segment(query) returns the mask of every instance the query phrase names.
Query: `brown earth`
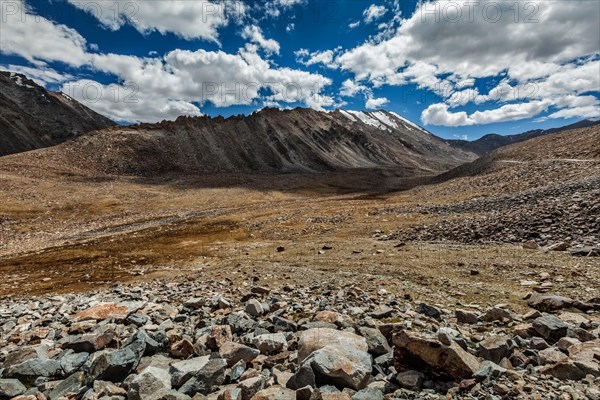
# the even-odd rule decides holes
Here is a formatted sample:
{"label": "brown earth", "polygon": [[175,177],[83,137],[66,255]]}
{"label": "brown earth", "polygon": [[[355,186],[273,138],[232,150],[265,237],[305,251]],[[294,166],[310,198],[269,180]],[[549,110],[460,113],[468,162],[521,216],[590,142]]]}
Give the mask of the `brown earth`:
{"label": "brown earth", "polygon": [[[600,295],[600,261],[596,258],[575,258],[564,252],[525,251],[520,244],[484,244],[381,241],[382,236],[401,229],[453,219],[459,220],[481,213],[421,213],[421,207],[436,205],[452,206],[466,200],[486,197],[491,199],[562,182],[575,182],[600,175],[599,127],[551,135],[504,149],[475,165],[451,173],[454,179],[418,186],[432,181],[429,177],[405,178],[396,170],[305,174],[199,174],[195,176],[164,175],[159,178],[89,174],[83,169],[65,168],[57,157],[52,163],[39,152],[27,153],[28,158],[6,157],[0,158],[0,184],[4,189],[0,194],[0,270],[4,278],[0,283],[0,294],[20,295],[93,289],[121,282],[160,278],[177,281],[183,279],[230,280],[242,286],[259,279],[262,284],[273,286],[335,282],[339,287],[348,284],[385,288],[396,293],[441,304],[487,304],[508,303],[517,309],[525,305],[521,298],[533,288],[526,281],[550,282],[552,292],[585,299]],[[536,157],[529,156],[534,148],[546,152]],[[540,278],[540,273],[549,273],[549,277]]]}

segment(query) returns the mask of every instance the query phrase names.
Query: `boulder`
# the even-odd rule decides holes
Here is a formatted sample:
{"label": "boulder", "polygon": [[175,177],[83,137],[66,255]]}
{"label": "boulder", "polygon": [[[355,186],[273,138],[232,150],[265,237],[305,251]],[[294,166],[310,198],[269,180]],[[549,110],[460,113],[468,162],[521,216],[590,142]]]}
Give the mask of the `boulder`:
{"label": "boulder", "polygon": [[478,356],[486,360],[489,360],[497,364],[505,357],[510,357],[513,348],[513,344],[509,337],[505,335],[492,335],[480,342],[478,350]]}
{"label": "boulder", "polygon": [[421,372],[412,370],[401,372],[396,376],[396,381],[400,386],[400,387],[416,391],[420,389],[425,379],[425,375]]}
{"label": "boulder", "polygon": [[376,357],[385,354],[389,353],[391,349],[385,337],[378,329],[367,327],[360,327],[359,330],[360,335],[366,339],[368,347],[368,352],[372,354]]}
{"label": "boulder", "polygon": [[92,382],[95,380],[104,380],[112,382],[118,382],[131,373],[138,365],[146,349],[146,344],[142,339],[137,339],[122,349],[111,351],[106,351],[93,360],[89,371],[88,382]]}
{"label": "boulder", "polygon": [[129,385],[128,399],[133,400],[138,400],[147,399],[154,395],[161,390],[171,390],[171,377],[166,370],[150,366],[148,367],[133,379]]}
{"label": "boulder", "polygon": [[99,321],[108,319],[123,320],[127,317],[128,313],[126,305],[120,305],[113,303],[103,303],[91,307],[74,315],[73,318],[74,321],[81,321],[92,320]]}
{"label": "boulder", "polygon": [[224,382],[225,378],[225,371],[227,364],[223,358],[210,356],[211,357],[206,364],[184,383],[179,389],[180,392],[190,396],[200,393],[206,395],[218,389],[218,386]]}
{"label": "boulder", "polygon": [[0,398],[11,398],[23,394],[27,389],[19,380],[15,379],[0,379]]}
{"label": "boulder", "polygon": [[547,315],[535,319],[532,324],[537,334],[549,342],[554,343],[561,339],[563,337],[567,336],[568,330],[570,326],[557,317],[551,315]]}
{"label": "boulder", "polygon": [[260,355],[261,351],[244,345],[239,343],[233,342],[225,342],[220,346],[219,353],[226,361],[228,367],[231,367],[241,360],[244,360],[244,362],[250,362]]}
{"label": "boulder", "polygon": [[272,334],[264,334],[256,336],[252,339],[252,344],[259,349],[262,354],[270,354],[282,351],[287,348],[287,342],[286,338],[284,334],[280,332]]}
{"label": "boulder", "polygon": [[368,383],[372,371],[371,358],[367,352],[350,346],[345,346],[338,343],[326,346],[312,353],[304,361],[305,364],[310,365],[315,374],[317,384],[330,384],[345,387],[349,387],[355,390],[359,390],[365,387]]}
{"label": "boulder", "polygon": [[80,371],[73,374],[66,379],[62,381],[46,394],[47,400],[55,400],[79,393],[80,388],[84,386],[84,381],[85,377],[84,373]]}
{"label": "boulder", "polygon": [[261,390],[254,395],[251,400],[296,400],[296,392],[278,385],[274,385],[266,389]]}
{"label": "boulder", "polygon": [[455,316],[456,318],[458,323],[471,324],[476,324],[478,321],[478,317],[476,313],[464,310],[458,309],[456,310],[455,311]]}
{"label": "boulder", "polygon": [[347,331],[343,331],[327,328],[314,328],[301,332],[298,344],[298,354],[299,362],[301,362],[313,352],[326,346],[332,344],[339,344],[343,347],[351,347],[366,352],[368,351],[368,346],[365,338]]}
{"label": "boulder", "polygon": [[480,367],[480,363],[475,357],[464,350],[453,341],[448,345],[444,345],[434,337],[409,331],[402,331],[393,335],[393,342],[395,346],[394,353],[394,361],[397,370],[402,371],[415,369],[427,373],[439,376],[444,376],[454,378],[470,378]]}
{"label": "boulder", "polygon": [[184,383],[198,372],[203,369],[210,360],[210,356],[208,354],[207,356],[199,357],[173,363],[170,367],[169,372],[171,375],[171,383],[173,387],[178,388],[184,384]]}
{"label": "boulder", "polygon": [[542,294],[538,292],[533,292],[528,300],[528,305],[533,308],[540,311],[545,312],[549,312],[559,310],[565,308],[572,307],[574,303],[573,299],[566,297],[554,295],[548,295]]}

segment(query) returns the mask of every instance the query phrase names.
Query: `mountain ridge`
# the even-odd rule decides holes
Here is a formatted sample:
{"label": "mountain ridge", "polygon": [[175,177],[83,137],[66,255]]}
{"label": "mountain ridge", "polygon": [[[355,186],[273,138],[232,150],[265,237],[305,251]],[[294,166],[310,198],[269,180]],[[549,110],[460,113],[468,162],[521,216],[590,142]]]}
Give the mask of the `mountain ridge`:
{"label": "mountain ridge", "polygon": [[60,92],[51,92],[29,79],[25,75],[6,71],[0,71],[0,133],[0,156],[48,147],[61,143],[86,132],[115,125],[114,122]]}
{"label": "mountain ridge", "polygon": [[498,148],[499,148],[550,134],[574,129],[583,128],[600,124],[600,120],[585,119],[575,123],[559,127],[546,129],[535,129],[513,135],[502,135],[495,133],[486,134],[480,138],[472,141],[462,140],[448,140],[449,143],[455,146],[475,153],[480,156],[487,154]]}

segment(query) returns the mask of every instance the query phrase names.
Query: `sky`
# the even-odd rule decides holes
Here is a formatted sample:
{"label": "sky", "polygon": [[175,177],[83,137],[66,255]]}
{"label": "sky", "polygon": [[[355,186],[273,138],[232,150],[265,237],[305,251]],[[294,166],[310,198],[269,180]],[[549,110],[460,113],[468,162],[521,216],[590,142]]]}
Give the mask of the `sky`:
{"label": "sky", "polygon": [[0,69],[21,72],[52,90],[60,90],[119,123],[156,122],[184,115],[223,115],[248,114],[265,107],[368,110],[385,109],[398,113],[444,138],[475,139],[489,133],[514,134],[533,129],[561,126],[586,118],[600,118],[600,0],[552,1],[432,0],[423,2],[391,0],[0,0]]}

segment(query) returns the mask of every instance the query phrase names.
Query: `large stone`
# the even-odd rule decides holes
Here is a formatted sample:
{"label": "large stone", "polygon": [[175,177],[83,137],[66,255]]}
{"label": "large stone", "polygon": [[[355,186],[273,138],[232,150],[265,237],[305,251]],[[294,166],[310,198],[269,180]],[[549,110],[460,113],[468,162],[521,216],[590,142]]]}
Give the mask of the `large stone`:
{"label": "large stone", "polygon": [[174,357],[182,359],[186,359],[190,357],[194,354],[194,346],[189,339],[182,339],[172,344],[170,348],[170,354]]}
{"label": "large stone", "polygon": [[261,390],[254,395],[251,400],[296,400],[296,392],[278,385],[274,385],[266,389]]}
{"label": "large stone", "polygon": [[118,305],[114,303],[103,303],[89,308],[74,315],[72,320],[77,321],[94,320],[98,321],[108,319],[123,320],[126,318],[128,313],[127,306],[123,305]]}
{"label": "large stone", "polygon": [[261,352],[258,350],[244,345],[239,343],[233,342],[224,342],[220,347],[219,353],[226,361],[228,367],[231,367],[241,360],[244,360],[244,362],[250,362],[260,355]]}
{"label": "large stone", "polygon": [[68,395],[73,395],[79,392],[80,388],[84,386],[84,380],[85,376],[83,372],[78,372],[73,374],[66,379],[61,382],[55,387],[47,393],[48,400],[56,400],[60,398],[68,397]]}
{"label": "large stone", "polygon": [[216,325],[211,327],[211,330],[208,336],[207,341],[207,345],[211,350],[215,351],[219,351],[223,343],[233,342],[233,338],[231,328],[227,325]]}
{"label": "large stone", "polygon": [[369,387],[368,387],[359,391],[353,395],[352,394],[351,400],[382,400],[384,399],[383,392],[377,389]]}
{"label": "large stone", "polygon": [[504,335],[492,335],[479,343],[478,356],[491,361],[498,364],[504,358],[510,356],[513,346],[513,344],[509,337]]}
{"label": "large stone", "polygon": [[190,396],[200,393],[206,395],[216,390],[225,380],[225,371],[227,364],[223,358],[211,356],[207,363],[181,386],[179,389],[180,392]]}
{"label": "large stone", "polygon": [[0,398],[11,398],[23,394],[27,389],[19,380],[15,379],[0,379]]}
{"label": "large stone", "polygon": [[532,325],[536,332],[544,339],[553,343],[556,342],[567,335],[569,327],[570,326],[558,318],[554,316],[550,315],[546,315],[538,318],[533,321]]}
{"label": "large stone", "polygon": [[329,384],[347,387],[357,390],[363,389],[368,383],[372,370],[371,357],[366,351],[350,346],[339,343],[335,343],[326,346],[310,354],[303,362],[310,365],[315,374],[317,384]]}
{"label": "large stone", "polygon": [[272,334],[267,334],[259,335],[253,338],[252,344],[259,349],[262,354],[270,354],[282,351],[287,348],[287,342],[286,338],[284,334],[280,332]]}
{"label": "large stone", "polygon": [[128,399],[133,400],[140,400],[149,398],[161,390],[171,390],[171,377],[166,370],[154,367],[148,367],[134,378],[129,385]]}
{"label": "large stone", "polygon": [[241,381],[237,386],[241,391],[241,400],[251,400],[257,392],[264,388],[265,382],[265,378],[261,375],[252,378],[246,379]]}
{"label": "large stone", "polygon": [[172,377],[171,382],[173,387],[179,388],[181,386],[188,380],[198,372],[202,370],[206,366],[210,359],[210,355],[204,356],[190,359],[173,363],[170,368],[169,371]]}
{"label": "large stone", "polygon": [[487,310],[478,318],[483,321],[488,322],[501,321],[506,320],[511,321],[514,319],[513,314],[509,311],[505,309],[498,307],[493,307]]}
{"label": "large stone", "polygon": [[82,353],[74,353],[71,349],[66,352],[61,356],[59,360],[62,369],[66,375],[70,375],[75,372],[85,363],[89,356],[89,354],[84,352]]}
{"label": "large stone", "polygon": [[301,364],[294,374],[287,382],[286,385],[287,388],[295,390],[299,390],[306,387],[310,387],[312,388],[316,387],[316,378],[313,370],[311,366],[307,364]]}
{"label": "large stone", "polygon": [[552,364],[559,362],[566,359],[567,355],[562,352],[554,347],[550,347],[539,352],[537,357],[539,365],[543,365]]}
{"label": "large stone", "polygon": [[60,343],[63,349],[71,349],[78,353],[82,352],[91,353],[104,349],[106,347],[116,347],[117,342],[115,333],[109,329],[100,329],[92,333],[74,336],[70,336],[60,341]]}
{"label": "large stone", "polygon": [[401,372],[396,376],[396,380],[400,387],[412,390],[419,390],[421,387],[425,379],[425,375],[422,372],[411,370],[407,371]]}
{"label": "large stone", "polygon": [[455,315],[458,323],[472,324],[476,324],[478,321],[478,317],[476,313],[464,310],[458,309],[456,310],[455,311]]}
{"label": "large stone", "polygon": [[368,352],[372,354],[376,357],[385,354],[389,353],[391,349],[385,337],[378,329],[367,327],[360,327],[359,330],[360,335],[366,339],[368,347]]}
{"label": "large stone", "polygon": [[146,349],[146,343],[141,340],[135,340],[124,348],[114,351],[106,352],[95,358],[91,365],[88,380],[90,382],[97,380],[104,380],[114,382],[120,382],[136,368],[140,361]]}
{"label": "large stone", "polygon": [[363,351],[364,352],[368,352],[368,346],[365,338],[350,332],[343,331],[327,328],[314,328],[301,332],[298,344],[298,354],[299,362],[301,362],[313,352],[331,344],[338,344],[344,347],[348,347]]}
{"label": "large stone", "polygon": [[542,294],[538,292],[533,292],[528,300],[528,305],[531,307],[544,312],[549,312],[573,306],[574,300],[570,298],[561,296],[553,295],[548,295]]}
{"label": "large stone", "polygon": [[419,303],[416,308],[416,312],[435,319],[440,319],[441,317],[441,311],[436,307],[429,305],[425,303]]}
{"label": "large stone", "polygon": [[413,369],[439,376],[445,376],[455,378],[467,378],[472,376],[480,367],[479,361],[472,355],[453,342],[448,345],[444,345],[434,337],[407,331],[402,331],[393,335],[393,342],[395,346],[394,353],[394,358],[396,369],[400,371]]}
{"label": "large stone", "polygon": [[230,326],[232,333],[243,333],[247,332],[256,326],[257,322],[253,319],[246,313],[243,311],[239,311],[228,315],[226,320],[226,324]]}
{"label": "large stone", "polygon": [[[310,365],[315,375],[317,383],[341,385],[359,390],[365,387],[372,370],[371,360],[365,338],[349,332],[326,328],[313,328],[301,333],[299,341],[298,356],[299,362]],[[295,390],[303,386],[295,385]]]}
{"label": "large stone", "polygon": [[252,316],[257,317],[261,316],[265,311],[262,306],[260,302],[255,299],[251,299],[246,303],[245,310],[248,314]]}

